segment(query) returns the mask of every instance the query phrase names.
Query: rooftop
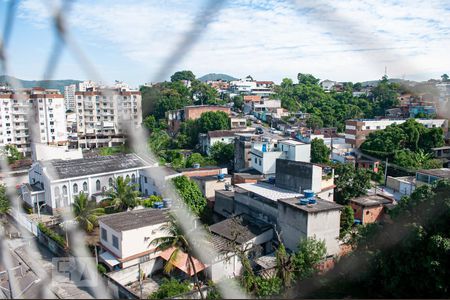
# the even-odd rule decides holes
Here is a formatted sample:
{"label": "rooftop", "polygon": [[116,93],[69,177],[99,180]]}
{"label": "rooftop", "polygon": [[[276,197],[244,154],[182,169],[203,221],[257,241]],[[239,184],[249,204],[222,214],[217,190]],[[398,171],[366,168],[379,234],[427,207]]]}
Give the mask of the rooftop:
{"label": "rooftop", "polygon": [[101,156],[69,160],[63,160],[59,159],[42,162],[44,167],[53,168],[49,171],[57,178],[53,179],[61,179],[70,178],[103,173],[110,173],[116,171],[128,169],[139,168],[150,166],[149,164],[135,154],[117,154],[119,155]]}
{"label": "rooftop", "polygon": [[343,208],[343,206],[335,203],[335,202],[323,200],[319,198],[316,197],[316,204],[312,204],[302,205],[299,204],[300,201],[298,197],[297,198],[281,199],[278,201],[280,202],[290,206],[297,209],[304,211],[308,213],[315,213],[328,211],[335,210],[339,210]]}
{"label": "rooftop", "polygon": [[217,166],[203,166],[205,167],[193,168],[181,168],[177,170],[181,172],[192,171],[196,171],[213,170],[220,170],[224,168]]}
{"label": "rooftop", "polygon": [[270,200],[275,201],[282,199],[285,199],[302,196],[302,194],[293,192],[285,189],[280,188],[270,184],[264,183],[244,183],[240,184],[236,184],[237,187],[247,191],[258,195]]}
{"label": "rooftop", "polygon": [[232,137],[236,135],[234,134],[241,133],[249,133],[248,131],[244,131],[228,130],[217,130],[213,131],[209,131],[207,135],[211,138],[226,137]]}
{"label": "rooftop", "polygon": [[273,227],[269,224],[261,221],[244,214],[243,214],[233,218],[229,218],[217,223],[210,226],[210,231],[230,241],[235,241],[240,244],[245,243],[254,238],[271,229]]}
{"label": "rooftop", "polygon": [[376,206],[393,203],[389,200],[382,196],[378,195],[366,195],[364,196],[358,197],[354,199],[351,199],[350,201],[358,204],[365,207]]}
{"label": "rooftop", "polygon": [[419,170],[416,172],[420,173],[425,174],[437,177],[442,178],[450,179],[450,169],[448,168],[439,168],[441,169],[437,169]]}
{"label": "rooftop", "polygon": [[154,225],[161,224],[168,221],[168,209],[157,209],[147,208],[145,209],[141,209],[118,213],[106,215],[99,217],[99,222],[100,222],[108,226],[114,230],[120,232]]}
{"label": "rooftop", "polygon": [[228,190],[216,190],[215,192],[216,194],[219,193],[227,197],[234,197],[234,191]]}
{"label": "rooftop", "polygon": [[[190,178],[193,179],[201,181],[218,181],[218,176],[216,175],[211,175],[207,176],[194,176]],[[232,176],[228,174],[223,174],[224,178],[231,178]]]}
{"label": "rooftop", "polygon": [[286,140],[279,141],[281,142],[279,143],[286,144],[295,146],[298,145],[305,145],[305,143],[304,143],[290,139]]}

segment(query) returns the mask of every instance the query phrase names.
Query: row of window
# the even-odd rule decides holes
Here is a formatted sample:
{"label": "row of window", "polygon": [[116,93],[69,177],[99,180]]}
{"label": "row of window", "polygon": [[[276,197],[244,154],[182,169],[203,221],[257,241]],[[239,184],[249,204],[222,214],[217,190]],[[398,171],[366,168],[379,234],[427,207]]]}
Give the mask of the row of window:
{"label": "row of window", "polygon": [[[74,185],[73,183],[73,194],[77,194],[79,190],[78,185],[76,182]],[[101,191],[101,184],[100,180],[96,180],[96,191]],[[83,192],[88,192],[88,183],[84,181],[83,186]],[[63,185],[62,190],[63,195],[67,195],[68,190],[66,185]],[[135,174],[132,174],[131,179],[131,181],[134,185],[136,182],[136,178]],[[109,178],[108,182],[110,187],[112,187],[114,182],[113,178]],[[60,191],[59,187],[55,187],[55,194],[59,196]],[[127,174],[126,179],[130,179],[130,178],[129,174],[128,176]]]}
{"label": "row of window", "polygon": [[[119,249],[119,246],[118,237],[117,237],[113,234],[111,234],[112,238],[112,245],[117,249]],[[106,242],[108,242],[108,235],[106,229],[102,228],[101,229],[101,238]]]}

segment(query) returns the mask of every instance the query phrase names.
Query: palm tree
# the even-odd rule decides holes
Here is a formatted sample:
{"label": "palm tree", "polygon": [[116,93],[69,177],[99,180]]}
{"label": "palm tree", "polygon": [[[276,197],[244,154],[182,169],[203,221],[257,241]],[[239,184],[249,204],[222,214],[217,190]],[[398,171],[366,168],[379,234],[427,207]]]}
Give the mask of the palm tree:
{"label": "palm tree", "polygon": [[98,223],[98,216],[105,214],[103,208],[97,208],[95,202],[89,202],[87,195],[82,192],[74,197],[74,202],[72,205],[75,218],[79,225],[88,232],[91,232]]}
{"label": "palm tree", "polygon": [[174,250],[171,255],[164,268],[165,273],[170,273],[173,269],[179,253],[183,252],[187,254],[189,263],[188,270],[192,270],[194,274],[194,279],[195,285],[202,299],[204,299],[200,286],[192,254],[193,250],[190,243],[186,237],[187,236],[173,215],[169,215],[169,222],[161,226],[161,230],[166,232],[169,235],[165,236],[156,238],[151,241],[150,244],[156,246],[156,250],[161,251],[173,248]]}
{"label": "palm tree", "polygon": [[130,178],[125,179],[120,175],[115,181],[113,186],[108,193],[108,197],[104,200],[109,202],[113,205],[116,210],[125,211],[129,208],[133,208],[138,205],[138,201],[139,191],[137,191],[137,184],[131,184]]}

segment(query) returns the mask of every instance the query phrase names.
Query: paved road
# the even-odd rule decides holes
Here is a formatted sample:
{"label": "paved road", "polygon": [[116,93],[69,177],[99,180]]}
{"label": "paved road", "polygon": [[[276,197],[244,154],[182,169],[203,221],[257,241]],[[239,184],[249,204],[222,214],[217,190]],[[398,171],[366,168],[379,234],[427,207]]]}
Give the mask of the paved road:
{"label": "paved road", "polygon": [[[19,262],[29,270],[29,273],[32,279],[24,279],[24,282],[35,280],[40,280],[40,282],[33,285],[31,289],[23,296],[26,298],[41,298],[42,294],[41,292],[45,290],[46,294],[46,297],[65,299],[92,299],[94,298],[85,288],[79,287],[71,280],[64,280],[64,282],[52,280],[52,272],[56,269],[54,262],[52,261],[55,256],[46,248],[38,242],[34,236],[28,235],[30,236],[14,239],[8,239],[6,242],[10,250],[11,255]],[[27,250],[30,250],[30,242],[35,244],[38,252],[30,256]],[[18,231],[13,222],[11,220],[9,231]],[[42,280],[46,277],[47,281]]]}

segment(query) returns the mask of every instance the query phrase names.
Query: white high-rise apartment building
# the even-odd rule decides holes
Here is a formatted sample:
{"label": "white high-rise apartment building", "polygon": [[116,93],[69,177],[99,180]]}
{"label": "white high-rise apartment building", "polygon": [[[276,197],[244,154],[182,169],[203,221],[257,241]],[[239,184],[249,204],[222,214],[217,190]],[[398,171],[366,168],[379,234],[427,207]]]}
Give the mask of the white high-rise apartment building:
{"label": "white high-rise apartment building", "polygon": [[142,121],[142,113],[141,104],[142,100],[141,93],[136,90],[124,89],[124,86],[113,88],[99,88],[76,92],[76,113],[78,141],[78,146],[84,148],[109,147],[125,143],[127,128],[140,128]]}
{"label": "white high-rise apartment building", "polygon": [[77,85],[75,84],[70,84],[72,85],[65,86],[64,89],[64,97],[66,110],[69,110],[74,111],[75,107],[75,94],[77,87]]}
{"label": "white high-rise apartment building", "polygon": [[[46,89],[37,87],[20,91],[10,91],[0,94],[0,147],[10,144],[16,146],[20,152],[26,155],[31,155],[31,141],[49,145],[64,145],[68,144],[65,111],[64,96],[57,90]],[[33,133],[33,140],[31,137],[31,130]]]}

